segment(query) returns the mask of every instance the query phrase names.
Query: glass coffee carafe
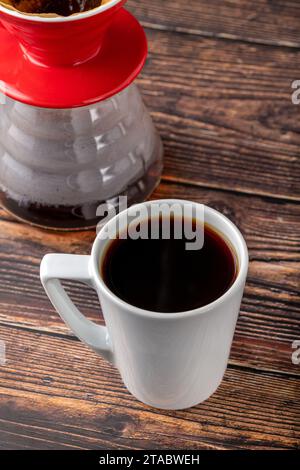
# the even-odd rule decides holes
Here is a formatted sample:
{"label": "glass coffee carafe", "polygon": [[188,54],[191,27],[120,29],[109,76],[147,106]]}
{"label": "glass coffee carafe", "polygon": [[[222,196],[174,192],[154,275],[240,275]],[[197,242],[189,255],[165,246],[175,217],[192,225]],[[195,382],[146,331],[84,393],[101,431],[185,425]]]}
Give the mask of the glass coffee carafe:
{"label": "glass coffee carafe", "polygon": [[[93,227],[100,221],[97,212],[98,205],[109,203],[118,208],[120,194],[128,197],[128,204],[140,202],[149,196],[160,180],[163,151],[160,138],[154,127],[150,116],[133,81],[143,66],[147,51],[144,33],[138,22],[121,7],[126,1],[111,1],[99,8],[70,17],[44,17],[27,15],[0,7],[0,19],[5,27],[0,26],[0,87],[2,92],[0,110],[0,185],[2,205],[17,217],[32,224],[53,229],[77,229]],[[6,66],[2,64],[5,56]]]}

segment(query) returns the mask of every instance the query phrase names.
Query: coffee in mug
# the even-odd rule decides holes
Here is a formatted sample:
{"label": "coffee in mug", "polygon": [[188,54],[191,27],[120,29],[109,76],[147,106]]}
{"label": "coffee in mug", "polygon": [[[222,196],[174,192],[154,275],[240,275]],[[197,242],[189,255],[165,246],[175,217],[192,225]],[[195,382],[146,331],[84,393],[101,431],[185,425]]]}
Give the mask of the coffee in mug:
{"label": "coffee in mug", "polygon": [[140,231],[151,234],[151,225],[155,225],[160,238],[143,238],[133,239],[127,234],[120,234],[107,248],[104,260],[100,266],[101,274],[108,288],[118,297],[129,304],[150,311],[165,313],[183,312],[196,309],[207,305],[222,296],[232,285],[236,279],[238,267],[236,255],[233,248],[217,230],[207,224],[198,228],[204,231],[204,242],[202,248],[195,250],[187,249],[188,240],[185,235],[184,229],[181,230],[182,238],[176,240],[175,233],[176,223],[184,226],[185,222],[192,222],[193,230],[197,230],[197,224],[195,219],[191,221],[172,217],[168,221],[170,228],[170,239],[164,239],[162,235],[163,222],[162,217],[156,220],[148,219],[141,222],[146,230],[140,227]]}
{"label": "coffee in mug", "polygon": [[[245,284],[248,266],[248,253],[246,244],[238,228],[224,216],[211,208],[192,201],[171,200],[151,201],[134,206],[144,214],[140,220],[147,226],[149,212],[158,205],[171,208],[179,205],[184,216],[186,207],[203,213],[204,243],[200,250],[188,250],[175,240],[136,240],[122,238],[123,230],[127,231],[131,208],[124,211],[108,221],[99,231],[90,256],[47,254],[41,264],[41,278],[44,288],[57,311],[72,331],[86,344],[117,367],[128,390],[143,403],[158,408],[172,410],[185,409],[203,402],[215,392],[220,384],[226,369]],[[90,285],[98,294],[106,326],[99,325],[84,317],[69,298],[60,281],[71,279]],[[118,240],[108,239],[107,234],[114,234],[117,227]]]}

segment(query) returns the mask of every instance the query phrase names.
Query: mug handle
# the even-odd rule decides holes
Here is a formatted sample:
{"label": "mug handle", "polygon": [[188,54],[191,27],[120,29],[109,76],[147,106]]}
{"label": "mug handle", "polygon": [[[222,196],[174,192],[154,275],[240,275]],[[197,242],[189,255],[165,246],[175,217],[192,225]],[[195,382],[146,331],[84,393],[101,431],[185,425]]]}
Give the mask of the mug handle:
{"label": "mug handle", "polygon": [[107,328],[96,324],[84,317],[74,304],[62,286],[60,280],[74,280],[79,281],[95,289],[89,267],[90,260],[90,256],[59,254],[47,254],[42,260],[40,268],[40,276],[42,284],[52,304],[62,319],[75,334],[78,338],[103,357],[113,363],[113,350]]}

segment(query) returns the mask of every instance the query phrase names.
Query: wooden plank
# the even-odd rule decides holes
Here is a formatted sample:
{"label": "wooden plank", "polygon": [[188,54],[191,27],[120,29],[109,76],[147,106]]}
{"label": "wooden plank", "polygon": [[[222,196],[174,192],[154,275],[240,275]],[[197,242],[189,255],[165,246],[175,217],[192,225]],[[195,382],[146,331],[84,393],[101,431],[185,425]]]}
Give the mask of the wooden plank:
{"label": "wooden plank", "polygon": [[[185,198],[208,204],[228,216],[238,225],[245,236],[249,247],[251,260],[248,281],[231,356],[231,363],[266,370],[276,370],[296,374],[300,372],[291,362],[292,342],[298,338],[300,329],[299,269],[300,261],[300,207],[295,203],[272,201],[257,197],[249,197],[221,191],[209,191],[189,186],[170,184],[161,184],[152,198]],[[59,252],[89,254],[96,232],[66,233],[52,233],[18,223],[2,221],[0,239],[2,254],[0,261],[0,323],[8,325],[13,325],[36,330],[65,335],[71,334],[51,306],[42,288],[39,278],[39,264],[43,255],[49,252]],[[98,320],[102,318],[97,296],[93,291],[74,282],[69,282],[65,284],[78,307],[92,319]]]}
{"label": "wooden plank", "polygon": [[[237,223],[246,237],[250,250],[251,264],[245,296],[225,379],[217,393],[201,406],[183,412],[160,412],[138,403],[125,389],[116,370],[99,358],[73,337],[54,311],[41,288],[38,272],[40,259],[47,252],[88,253],[95,233],[54,234],[20,224],[1,211],[0,308],[0,337],[7,345],[7,364],[0,367],[0,449],[89,449],[128,448],[243,449],[300,448],[299,367],[291,363],[291,342],[299,337],[300,309],[299,291],[300,237],[299,225],[300,173],[300,147],[299,108],[291,103],[291,84],[298,76],[300,62],[298,17],[299,5],[295,0],[259,0],[254,6],[245,0],[233,2],[191,0],[188,10],[183,0],[150,2],[131,0],[129,6],[148,28],[151,55],[139,82],[145,99],[164,139],[166,151],[164,182],[153,197],[182,197],[204,202],[220,210]],[[90,318],[102,321],[96,295],[73,282],[67,282],[67,287],[77,304]],[[265,48],[265,43],[283,47]]]}
{"label": "wooden plank", "polygon": [[237,40],[270,45],[280,45],[290,47],[300,47],[299,22],[300,8],[298,0],[257,0],[254,4],[246,0],[232,1],[212,0],[208,2],[204,0],[155,0],[150,1],[144,0],[128,0],[127,8],[137,16],[145,26],[160,29],[232,40]]}
{"label": "wooden plank", "polygon": [[9,222],[10,221],[17,222],[17,219],[14,218],[12,214],[8,213],[1,205],[0,208],[0,221],[5,221]]}
{"label": "wooden plank", "polygon": [[148,30],[150,53],[148,62],[139,80],[145,101],[152,113],[165,144],[165,178],[215,188],[221,188],[251,194],[258,194],[294,200],[300,200],[300,143],[299,106],[292,104],[292,82],[299,77],[300,51],[287,51],[283,49],[244,44],[234,48],[230,42],[179,35],[172,33]]}
{"label": "wooden plank", "polygon": [[7,365],[0,367],[0,439],[3,447],[14,448],[26,447],[41,448],[80,448],[93,449],[128,448],[132,449],[175,448],[196,449],[219,448],[300,448],[300,403],[298,391],[299,379],[267,373],[257,373],[237,368],[229,368],[219,389],[208,401],[192,409],[178,412],[159,411],[148,407],[135,400],[123,386],[118,371],[77,341],[66,338],[59,338],[2,326],[0,330],[0,338],[4,338],[7,345]]}

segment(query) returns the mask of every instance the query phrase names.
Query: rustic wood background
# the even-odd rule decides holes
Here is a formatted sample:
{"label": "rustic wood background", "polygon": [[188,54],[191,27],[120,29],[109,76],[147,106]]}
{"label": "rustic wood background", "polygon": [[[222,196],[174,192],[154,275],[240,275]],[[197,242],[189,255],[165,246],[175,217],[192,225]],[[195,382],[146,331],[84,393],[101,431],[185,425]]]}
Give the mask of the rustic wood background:
{"label": "rustic wood background", "polygon": [[[7,344],[7,364],[0,367],[0,449],[164,449],[240,449],[300,448],[300,403],[299,388],[300,366],[291,364],[292,342],[300,338],[300,130],[299,107],[291,103],[291,82],[300,78],[300,3],[296,0],[258,0],[254,3],[246,0],[150,0],[128,0],[128,7],[141,21],[146,30],[150,49],[149,60],[138,82],[165,143],[165,170],[162,182],[153,197],[178,197],[204,202],[226,214],[240,227],[249,245],[251,259],[249,277],[226,376],[218,392],[203,404],[187,411],[171,412],[154,410],[136,401],[125,389],[116,370],[89,350],[72,335],[53,310],[41,287],[38,274],[41,257],[48,252],[89,253],[95,232],[53,234],[21,224],[2,211],[0,230],[1,253],[0,266],[0,338]],[[99,319],[98,301],[92,291],[70,282],[67,286],[78,306],[92,319]]]}

